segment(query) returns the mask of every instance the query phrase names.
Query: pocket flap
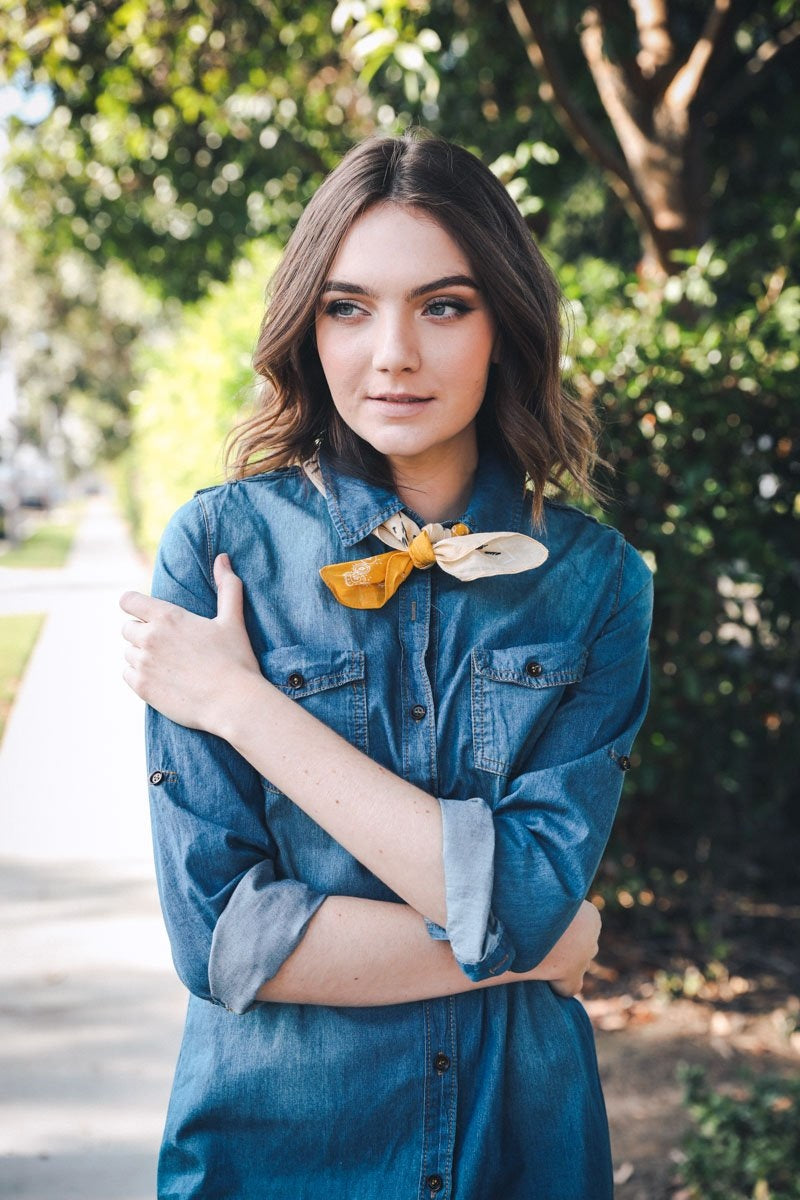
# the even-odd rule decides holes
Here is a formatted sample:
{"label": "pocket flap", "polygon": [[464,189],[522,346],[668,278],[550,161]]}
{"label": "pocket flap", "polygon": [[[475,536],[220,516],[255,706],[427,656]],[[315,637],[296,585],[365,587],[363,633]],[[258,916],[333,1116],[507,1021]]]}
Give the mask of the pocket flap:
{"label": "pocket flap", "polygon": [[532,644],[499,649],[476,648],[473,652],[473,661],[475,672],[482,677],[498,682],[505,682],[535,689],[578,682],[582,678],[588,651],[582,644],[575,642],[557,642]]}
{"label": "pocket flap", "polygon": [[306,645],[283,647],[264,652],[260,657],[260,666],[265,677],[285,694],[298,699],[364,679],[365,673],[365,656],[363,651],[357,650],[310,647]]}

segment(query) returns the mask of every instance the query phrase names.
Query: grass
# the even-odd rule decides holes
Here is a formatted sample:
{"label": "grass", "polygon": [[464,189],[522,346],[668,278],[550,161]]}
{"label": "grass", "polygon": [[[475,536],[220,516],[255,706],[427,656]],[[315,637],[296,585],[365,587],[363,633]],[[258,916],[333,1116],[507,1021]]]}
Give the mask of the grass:
{"label": "grass", "polygon": [[36,642],[44,620],[44,614],[0,616],[0,738],[2,738],[5,725],[28,660]]}
{"label": "grass", "polygon": [[68,520],[64,522],[51,522],[43,525],[19,545],[0,555],[0,567],[37,568],[58,568],[64,566],[74,538],[76,527],[76,520]]}

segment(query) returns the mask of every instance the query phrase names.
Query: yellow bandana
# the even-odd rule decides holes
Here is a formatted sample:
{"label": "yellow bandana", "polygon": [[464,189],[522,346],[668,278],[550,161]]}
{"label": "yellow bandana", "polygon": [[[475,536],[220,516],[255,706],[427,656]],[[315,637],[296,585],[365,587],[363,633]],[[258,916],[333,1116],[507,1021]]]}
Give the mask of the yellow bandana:
{"label": "yellow bandana", "polygon": [[[373,534],[392,548],[390,552],[344,563],[326,565],[319,570],[322,579],[342,605],[357,609],[374,609],[383,607],[414,568],[428,569],[436,563],[448,573],[464,581],[495,575],[516,573],[540,566],[548,557],[547,548],[530,536],[509,532],[471,534],[467,526],[459,523],[448,529],[437,523],[426,524],[422,529],[404,513],[399,512],[372,530]],[[317,460],[313,458],[302,465],[313,485],[325,496],[326,492]]]}

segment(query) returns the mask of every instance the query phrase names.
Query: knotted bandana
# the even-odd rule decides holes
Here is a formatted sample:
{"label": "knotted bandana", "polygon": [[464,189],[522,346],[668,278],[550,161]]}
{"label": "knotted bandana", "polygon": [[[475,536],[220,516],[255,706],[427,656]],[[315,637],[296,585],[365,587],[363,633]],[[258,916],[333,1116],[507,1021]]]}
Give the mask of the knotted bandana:
{"label": "knotted bandana", "polygon": [[[324,566],[320,570],[321,577],[337,599],[347,607],[364,610],[380,608],[387,602],[414,568],[427,569],[436,564],[448,573],[463,581],[489,576],[522,572],[540,566],[548,557],[547,548],[531,537],[511,532],[471,534],[467,526],[458,522],[450,530],[437,523],[430,523],[421,528],[406,514],[399,512],[375,528],[372,533],[393,549],[386,553],[348,562]],[[303,464],[304,472],[324,497],[326,490],[317,459],[311,459]]]}

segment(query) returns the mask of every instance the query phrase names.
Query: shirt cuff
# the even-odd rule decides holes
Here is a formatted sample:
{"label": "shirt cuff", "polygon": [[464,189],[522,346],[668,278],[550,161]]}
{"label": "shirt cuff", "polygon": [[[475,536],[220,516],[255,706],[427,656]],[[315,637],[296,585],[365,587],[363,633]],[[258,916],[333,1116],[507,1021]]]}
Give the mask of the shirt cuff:
{"label": "shirt cuff", "polygon": [[258,988],[273,977],[299,943],[311,918],[326,898],[324,894],[314,892],[303,883],[295,880],[274,880],[273,863],[266,861],[256,865],[242,878],[217,922],[213,933],[209,963],[209,981],[212,997],[231,1012],[242,1014],[255,1004]]}
{"label": "shirt cuff", "polygon": [[[494,855],[495,833],[491,810],[482,799],[453,800],[440,798],[443,833],[443,856],[446,896],[447,925],[444,934],[450,942],[453,954],[462,970],[471,980],[478,981],[508,970],[514,960],[514,951],[502,926],[490,910],[494,879]],[[435,938],[442,938],[441,927],[428,922],[428,933]]]}

